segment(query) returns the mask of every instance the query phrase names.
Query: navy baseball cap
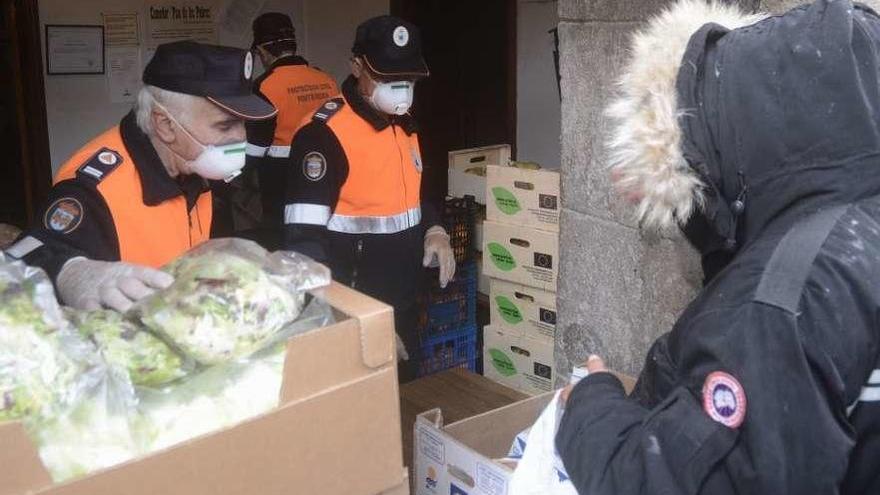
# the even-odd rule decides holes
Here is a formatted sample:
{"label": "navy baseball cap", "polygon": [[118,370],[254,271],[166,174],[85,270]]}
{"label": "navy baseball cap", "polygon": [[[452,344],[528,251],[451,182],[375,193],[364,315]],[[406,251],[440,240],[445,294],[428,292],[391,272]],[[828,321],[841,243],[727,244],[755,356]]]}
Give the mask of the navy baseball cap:
{"label": "navy baseball cap", "polygon": [[252,48],[265,43],[285,41],[296,42],[295,29],[289,16],[285,14],[277,12],[269,12],[261,15],[254,20],[252,24],[253,36]]}
{"label": "navy baseball cap", "polygon": [[385,15],[373,18],[362,23],[357,29],[355,42],[352,51],[353,55],[361,57],[371,71],[381,76],[392,76],[425,77],[429,75],[429,70],[422,54],[422,42],[420,32],[416,26],[399,18]]}
{"label": "navy baseball cap", "polygon": [[252,92],[253,55],[249,52],[238,48],[203,44],[191,41],[181,41],[159,45],[152,59],[144,70],[143,77],[144,84],[175,92],[204,97],[227,112],[247,120],[260,120],[273,117],[278,112],[273,106]]}

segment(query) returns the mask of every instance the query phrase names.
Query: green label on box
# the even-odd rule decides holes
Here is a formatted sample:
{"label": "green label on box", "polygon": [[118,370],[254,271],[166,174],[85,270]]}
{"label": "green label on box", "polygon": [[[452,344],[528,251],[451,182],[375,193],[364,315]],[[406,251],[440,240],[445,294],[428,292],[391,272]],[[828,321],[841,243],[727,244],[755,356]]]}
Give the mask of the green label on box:
{"label": "green label on box", "polygon": [[519,324],[524,320],[518,307],[509,298],[502,296],[497,296],[496,301],[500,314],[506,323],[513,325]]}
{"label": "green label on box", "polygon": [[502,212],[508,215],[513,215],[517,213],[522,209],[516,197],[508,190],[502,187],[494,187],[492,190],[496,204]]}
{"label": "green label on box", "polygon": [[514,270],[517,267],[516,262],[512,254],[503,246],[497,243],[489,243],[488,248],[490,255],[492,261],[498,269],[507,272]]}
{"label": "green label on box", "polygon": [[508,377],[516,375],[517,373],[514,363],[503,351],[494,348],[489,350],[489,352],[494,368],[503,376]]}

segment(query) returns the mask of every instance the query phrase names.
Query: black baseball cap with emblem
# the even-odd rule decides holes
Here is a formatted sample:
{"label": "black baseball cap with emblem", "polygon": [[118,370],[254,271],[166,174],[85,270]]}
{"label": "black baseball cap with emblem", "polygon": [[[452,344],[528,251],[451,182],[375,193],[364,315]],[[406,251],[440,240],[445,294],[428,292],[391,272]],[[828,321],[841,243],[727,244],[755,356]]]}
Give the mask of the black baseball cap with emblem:
{"label": "black baseball cap with emblem", "polygon": [[285,14],[277,12],[270,12],[261,15],[252,22],[253,38],[252,49],[258,45],[269,43],[285,41],[296,42],[295,29],[289,16]]}
{"label": "black baseball cap with emblem", "polygon": [[270,118],[278,112],[273,106],[252,92],[253,55],[248,51],[232,47],[203,44],[191,41],[180,41],[160,45],[142,74],[144,84],[175,92],[204,97],[216,105],[230,113],[246,120],[260,120]]}
{"label": "black baseball cap with emblem", "polygon": [[353,55],[361,57],[371,71],[381,76],[427,77],[430,73],[423,57],[421,34],[416,26],[399,18],[392,16],[379,16],[368,20],[361,24],[357,29],[355,42],[352,51]]}

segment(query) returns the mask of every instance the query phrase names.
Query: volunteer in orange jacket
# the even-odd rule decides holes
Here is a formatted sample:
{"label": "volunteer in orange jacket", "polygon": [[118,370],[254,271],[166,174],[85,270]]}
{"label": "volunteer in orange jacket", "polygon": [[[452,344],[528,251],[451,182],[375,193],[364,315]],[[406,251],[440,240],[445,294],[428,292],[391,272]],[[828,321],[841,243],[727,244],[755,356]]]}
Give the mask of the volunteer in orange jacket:
{"label": "volunteer in orange jacket", "polygon": [[235,176],[245,164],[245,120],[265,119],[275,115],[275,109],[251,92],[252,55],[244,50],[185,41],[160,45],[143,73],[144,88],[140,91],[136,108],[118,124],[81,148],[58,171],[46,207],[39,216],[39,223],[24,234],[5,254],[45,269],[54,281],[59,297],[67,305],[83,309],[96,309],[102,306],[124,311],[135,301],[172,282],[171,277],[157,269],[211,236],[212,202],[206,180],[224,180]]}
{"label": "volunteer in orange jacket", "polygon": [[253,23],[253,40],[252,51],[259,56],[266,70],[254,83],[254,91],[279,111],[275,118],[247,123],[247,166],[256,168],[262,204],[262,219],[264,225],[275,227],[275,233],[280,224],[284,207],[284,191],[291,140],[304,118],[311,115],[323,102],[339,93],[335,80],[323,72],[310,66],[305,59],[297,55],[297,43],[294,29],[290,17],[282,13],[273,12],[260,15]]}
{"label": "volunteer in orange jacket", "polygon": [[[423,268],[436,258],[440,265],[440,282],[444,287],[455,273],[455,260],[438,211],[421,197],[422,162],[415,122],[409,113],[417,80],[429,74],[422,56],[420,34],[413,25],[390,15],[369,19],[358,27],[353,51],[352,74],[342,85],[342,94],[321,106],[295,136],[291,148],[283,240],[286,248],[300,251],[327,263],[333,271],[334,278],[393,306],[398,334],[412,355],[418,352],[418,341],[415,331],[417,313],[415,303]],[[415,378],[416,359],[411,359],[399,367],[401,381]]]}

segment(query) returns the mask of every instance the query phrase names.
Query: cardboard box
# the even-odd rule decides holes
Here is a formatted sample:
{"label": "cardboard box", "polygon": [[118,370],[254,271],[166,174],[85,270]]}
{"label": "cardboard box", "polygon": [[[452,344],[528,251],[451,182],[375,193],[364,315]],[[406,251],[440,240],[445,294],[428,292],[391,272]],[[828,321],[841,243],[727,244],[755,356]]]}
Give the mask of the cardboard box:
{"label": "cardboard box", "polygon": [[474,196],[477,203],[486,204],[486,169],[487,165],[505,166],[509,165],[511,152],[510,145],[505,144],[501,145],[450,151],[448,155],[449,160],[448,173],[448,194],[453,197],[463,197],[467,195]]}
{"label": "cardboard box", "polygon": [[560,174],[554,171],[544,170],[532,170],[509,167],[487,166],[487,219],[493,221],[531,227],[558,233],[561,209],[560,192]]}
{"label": "cardboard box", "polygon": [[484,272],[491,277],[551,292],[556,293],[559,262],[559,234],[551,232],[488,221],[484,222],[483,240]]}
{"label": "cardboard box", "polygon": [[393,488],[383,492],[379,495],[410,495],[410,480],[408,474],[408,469],[404,469],[402,482],[397,486]]}
{"label": "cardboard box", "polygon": [[[494,461],[506,457],[517,434],[532,426],[554,395],[550,392],[448,425],[444,425],[442,411],[438,408],[424,413],[417,418],[414,428],[414,491],[415,495],[445,495],[449,494],[484,495],[507,495],[512,468]],[[628,392],[632,389],[635,380],[618,374]]]}
{"label": "cardboard box", "polygon": [[117,495],[185,494],[189,495],[350,494],[408,493],[403,467],[393,318],[391,308],[336,283],[316,296],[327,299],[336,311],[338,323],[294,337],[288,342],[280,404],[276,409],[230,428],[208,434],[151,455],[61,485],[53,484],[19,422],[0,423],[0,495]]}
{"label": "cardboard box", "polygon": [[512,331],[494,325],[484,326],[483,366],[484,376],[508,387],[533,395],[549,392],[554,389],[557,372],[554,361],[554,340],[541,336],[531,336],[521,331]]}
{"label": "cardboard box", "polygon": [[492,278],[490,294],[490,321],[492,325],[503,327],[539,338],[554,339],[556,330],[556,294]]}

